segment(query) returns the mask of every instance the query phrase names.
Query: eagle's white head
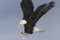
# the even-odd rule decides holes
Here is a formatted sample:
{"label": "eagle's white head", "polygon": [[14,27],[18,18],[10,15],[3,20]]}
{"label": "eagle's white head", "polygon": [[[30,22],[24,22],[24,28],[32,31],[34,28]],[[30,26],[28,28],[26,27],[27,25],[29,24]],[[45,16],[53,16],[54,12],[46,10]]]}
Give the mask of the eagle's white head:
{"label": "eagle's white head", "polygon": [[28,22],[25,20],[21,20],[18,25],[18,29],[19,28]]}

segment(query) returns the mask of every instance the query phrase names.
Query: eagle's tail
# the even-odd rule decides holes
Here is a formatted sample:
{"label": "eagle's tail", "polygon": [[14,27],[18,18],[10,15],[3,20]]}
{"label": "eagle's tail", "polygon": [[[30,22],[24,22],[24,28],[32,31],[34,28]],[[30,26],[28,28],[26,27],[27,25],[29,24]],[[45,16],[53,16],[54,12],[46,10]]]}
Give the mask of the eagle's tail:
{"label": "eagle's tail", "polygon": [[46,31],[42,28],[40,28],[34,27],[33,33],[34,32],[44,32]]}

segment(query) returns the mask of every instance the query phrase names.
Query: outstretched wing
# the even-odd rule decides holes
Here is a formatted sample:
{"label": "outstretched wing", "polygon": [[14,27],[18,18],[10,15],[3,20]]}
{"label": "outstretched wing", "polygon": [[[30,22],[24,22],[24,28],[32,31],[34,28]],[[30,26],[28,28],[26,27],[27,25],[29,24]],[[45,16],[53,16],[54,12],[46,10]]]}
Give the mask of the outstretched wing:
{"label": "outstretched wing", "polygon": [[29,17],[33,12],[33,7],[34,9],[33,4],[31,1],[27,0],[22,0],[21,5],[21,6],[23,13],[23,19],[25,19]]}
{"label": "outstretched wing", "polygon": [[51,2],[47,4],[44,4],[40,6],[35,10],[34,14],[33,14],[28,18],[30,18],[36,23],[45,13],[46,15],[46,11],[47,13],[52,7],[53,9],[54,3],[55,5],[54,1]]}

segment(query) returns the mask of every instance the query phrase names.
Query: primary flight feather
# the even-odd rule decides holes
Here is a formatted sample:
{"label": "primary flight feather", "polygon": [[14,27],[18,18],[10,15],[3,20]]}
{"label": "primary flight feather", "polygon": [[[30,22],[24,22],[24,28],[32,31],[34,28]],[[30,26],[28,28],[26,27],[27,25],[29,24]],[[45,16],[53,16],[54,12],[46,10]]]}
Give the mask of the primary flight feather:
{"label": "primary flight feather", "polygon": [[[35,11],[34,11],[34,6],[33,6],[33,3],[32,0],[22,0],[22,2],[20,4],[21,4],[21,7],[23,12],[23,18],[19,24],[18,27],[22,26],[22,25],[24,25],[24,32],[21,32],[21,34],[24,34],[25,35],[25,34],[32,34],[34,30],[36,30],[37,28],[35,28],[35,26],[39,19],[44,15],[45,15],[50,9],[54,7],[55,2],[53,1],[48,3],[45,3],[37,7]],[[38,31],[42,31],[42,30],[38,30]],[[44,30],[43,31],[44,31]]]}

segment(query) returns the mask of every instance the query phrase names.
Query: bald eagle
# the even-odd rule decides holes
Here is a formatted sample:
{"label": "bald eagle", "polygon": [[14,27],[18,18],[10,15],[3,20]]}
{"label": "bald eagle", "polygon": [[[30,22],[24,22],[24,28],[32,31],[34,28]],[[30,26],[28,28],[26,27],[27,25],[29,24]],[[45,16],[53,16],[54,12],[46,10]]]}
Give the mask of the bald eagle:
{"label": "bald eagle", "polygon": [[34,8],[32,0],[22,0],[21,4],[20,2],[23,13],[23,18],[18,25],[18,27],[22,27],[20,26],[24,25],[24,32],[22,32],[20,33],[25,35],[28,34],[33,34],[34,31],[40,31],[40,32],[45,30],[41,30],[35,27],[36,24],[39,19],[44,15],[52,8],[53,8],[55,3],[56,2],[52,1],[48,3],[45,3],[37,7],[35,11],[34,12]]}

